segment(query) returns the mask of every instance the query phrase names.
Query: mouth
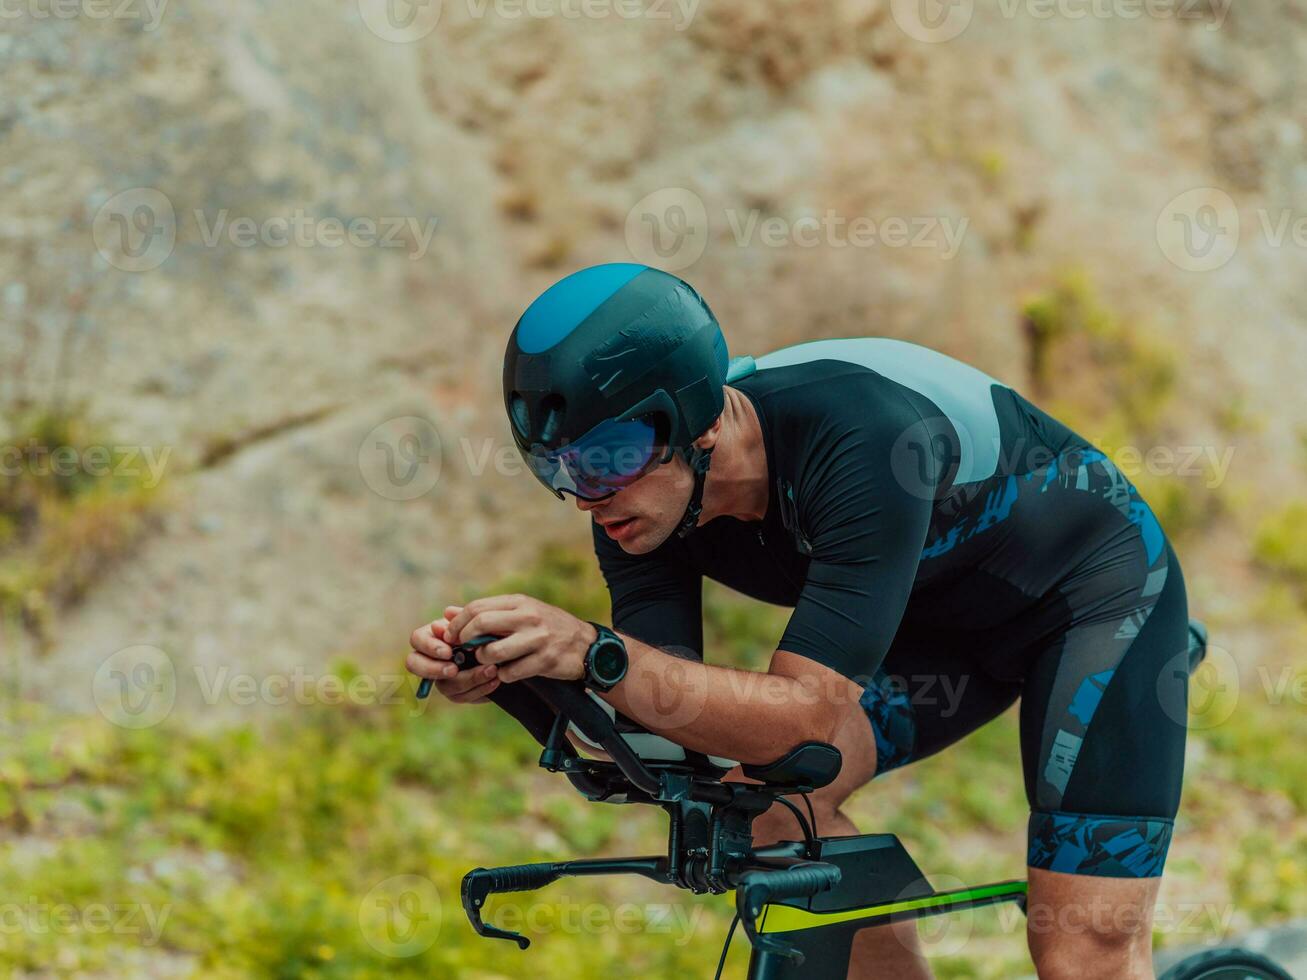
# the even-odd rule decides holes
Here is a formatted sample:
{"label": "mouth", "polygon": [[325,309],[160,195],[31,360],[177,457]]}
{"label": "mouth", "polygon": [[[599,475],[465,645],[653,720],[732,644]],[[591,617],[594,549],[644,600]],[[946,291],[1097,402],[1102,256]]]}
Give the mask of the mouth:
{"label": "mouth", "polygon": [[600,523],[610,538],[616,538],[620,536],[630,529],[638,519],[633,517]]}

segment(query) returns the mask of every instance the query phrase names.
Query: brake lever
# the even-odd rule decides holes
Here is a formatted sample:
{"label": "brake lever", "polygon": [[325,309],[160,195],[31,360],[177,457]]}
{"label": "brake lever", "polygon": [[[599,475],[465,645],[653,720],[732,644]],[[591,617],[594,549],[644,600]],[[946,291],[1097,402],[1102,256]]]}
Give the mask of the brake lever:
{"label": "brake lever", "polygon": [[526,936],[485,924],[480,915],[489,895],[493,893],[535,890],[556,881],[561,875],[557,865],[550,863],[536,863],[491,869],[477,868],[467,873],[463,879],[461,889],[462,904],[471,924],[478,935],[488,938],[498,938],[515,942],[524,951],[531,943]]}
{"label": "brake lever", "polygon": [[[458,668],[460,672],[478,666],[475,653],[476,649],[501,638],[492,634],[484,634],[453,647],[453,654],[452,661]],[[417,699],[427,699],[434,683],[433,679],[423,678],[420,682],[416,695]]]}
{"label": "brake lever", "polygon": [[812,862],[777,871],[750,871],[741,876],[736,892],[737,913],[742,927],[750,943],[756,950],[793,960],[797,966],[805,961],[802,952],[790,944],[759,933],[757,929],[758,919],[767,905],[776,900],[814,895],[834,888],[841,881],[841,871],[837,866],[822,862]]}

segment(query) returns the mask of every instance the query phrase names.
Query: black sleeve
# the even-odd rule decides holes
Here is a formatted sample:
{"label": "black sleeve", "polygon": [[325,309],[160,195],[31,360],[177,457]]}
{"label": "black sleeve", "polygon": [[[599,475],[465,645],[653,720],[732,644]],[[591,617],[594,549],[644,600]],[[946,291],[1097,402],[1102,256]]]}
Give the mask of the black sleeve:
{"label": "black sleeve", "polygon": [[[916,407],[904,397],[876,398],[874,413],[855,403],[839,413],[829,413],[795,440],[797,469],[793,510],[812,551],[805,584],[778,648],[814,659],[860,684],[876,671],[888,651],[906,607],[929,528],[933,506],[933,488],[919,480],[917,460],[934,458],[928,428]],[[935,464],[927,463],[927,482],[933,484],[940,477]]]}
{"label": "black sleeve", "polygon": [[675,538],[647,555],[630,556],[596,524],[592,523],[594,549],[610,593],[612,608],[612,625],[615,630],[677,655],[703,659],[702,616],[702,580]]}

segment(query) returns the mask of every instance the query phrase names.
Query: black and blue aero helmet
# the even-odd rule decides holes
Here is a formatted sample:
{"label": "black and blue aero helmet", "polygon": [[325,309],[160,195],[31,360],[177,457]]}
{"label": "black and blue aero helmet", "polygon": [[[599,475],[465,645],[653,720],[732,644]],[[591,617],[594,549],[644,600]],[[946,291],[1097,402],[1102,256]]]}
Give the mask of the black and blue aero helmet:
{"label": "black and blue aero helmet", "polygon": [[691,445],[722,413],[729,357],[725,339],[710,308],[690,285],[674,276],[641,264],[615,263],[589,267],[565,277],[540,295],[520,317],[508,342],[503,375],[504,397],[514,439],[535,476],[561,499],[565,491],[589,501],[609,497],[679,451],[698,475],[691,506],[696,520],[709,454]]}

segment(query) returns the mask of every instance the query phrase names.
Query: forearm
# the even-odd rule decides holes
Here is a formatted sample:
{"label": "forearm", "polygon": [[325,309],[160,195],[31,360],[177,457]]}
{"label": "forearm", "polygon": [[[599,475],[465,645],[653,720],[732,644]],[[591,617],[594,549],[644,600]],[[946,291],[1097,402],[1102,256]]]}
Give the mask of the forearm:
{"label": "forearm", "polygon": [[616,709],[651,730],[693,750],[755,764],[772,761],[805,740],[826,740],[837,723],[833,704],[823,704],[810,688],[795,678],[717,666],[676,657],[629,637],[623,637],[628,648],[629,668],[625,679],[604,697]]}

